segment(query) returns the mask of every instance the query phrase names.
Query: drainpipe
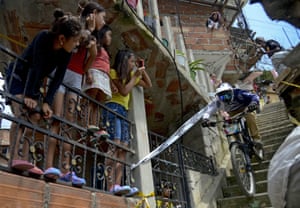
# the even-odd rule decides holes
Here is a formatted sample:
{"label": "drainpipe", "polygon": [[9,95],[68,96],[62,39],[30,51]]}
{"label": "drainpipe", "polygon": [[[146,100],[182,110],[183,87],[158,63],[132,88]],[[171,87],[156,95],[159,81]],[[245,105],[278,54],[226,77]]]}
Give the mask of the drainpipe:
{"label": "drainpipe", "polygon": [[140,0],[140,2],[139,0],[136,8],[136,12],[139,18],[140,17],[143,21],[144,19],[144,15],[142,1]]}
{"label": "drainpipe", "polygon": [[153,27],[154,27],[156,32],[156,36],[160,39],[161,39],[161,33],[160,20],[158,7],[157,2],[157,0],[148,0],[149,9],[153,19]]}
{"label": "drainpipe", "polygon": [[175,52],[175,49],[174,35],[171,25],[170,17],[164,16],[163,19],[163,25],[164,33],[166,37],[166,39],[168,42],[168,48],[173,57],[175,57],[174,50]]}

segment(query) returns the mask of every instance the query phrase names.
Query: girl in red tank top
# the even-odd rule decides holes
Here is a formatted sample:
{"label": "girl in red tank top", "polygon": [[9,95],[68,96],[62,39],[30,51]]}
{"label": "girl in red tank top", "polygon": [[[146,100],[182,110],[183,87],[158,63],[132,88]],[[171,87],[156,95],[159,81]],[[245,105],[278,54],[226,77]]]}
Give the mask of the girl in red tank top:
{"label": "girl in red tank top", "polygon": [[[84,77],[83,82],[82,90],[88,95],[103,104],[106,100],[111,98],[112,94],[111,84],[111,80],[109,75],[110,69],[110,57],[108,51],[108,47],[111,43],[112,37],[112,32],[111,28],[106,24],[100,31],[93,33],[97,40],[97,55],[89,70],[87,72]],[[90,126],[98,126],[97,121],[100,113],[97,109],[97,104],[90,102],[89,107],[89,120]]]}

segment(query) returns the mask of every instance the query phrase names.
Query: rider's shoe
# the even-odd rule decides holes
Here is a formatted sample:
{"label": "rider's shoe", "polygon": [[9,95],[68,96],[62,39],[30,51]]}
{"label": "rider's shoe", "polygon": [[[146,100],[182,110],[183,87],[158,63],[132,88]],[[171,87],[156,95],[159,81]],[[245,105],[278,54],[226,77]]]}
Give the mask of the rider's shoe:
{"label": "rider's shoe", "polygon": [[258,159],[263,160],[264,156],[263,144],[261,140],[259,139],[257,140],[255,140],[254,143],[254,148],[255,154],[260,158]]}

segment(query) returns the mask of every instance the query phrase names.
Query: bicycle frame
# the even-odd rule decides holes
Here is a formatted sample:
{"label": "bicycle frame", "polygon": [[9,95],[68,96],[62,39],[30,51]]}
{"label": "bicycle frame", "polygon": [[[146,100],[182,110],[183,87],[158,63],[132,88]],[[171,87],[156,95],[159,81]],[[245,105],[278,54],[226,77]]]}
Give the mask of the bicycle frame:
{"label": "bicycle frame", "polygon": [[251,162],[251,158],[254,153],[253,152],[253,148],[254,144],[252,139],[249,133],[247,125],[246,120],[244,117],[244,115],[248,112],[242,112],[231,119],[231,121],[224,121],[224,123],[223,127],[226,128],[226,125],[232,125],[232,123],[233,123],[237,124],[239,128],[238,131],[232,134],[226,134],[226,131],[225,133],[227,138],[233,136],[237,139],[234,141],[230,142],[229,147],[231,149],[233,144],[235,143],[238,144],[239,148],[243,150],[243,151],[246,156],[247,169],[248,171],[252,171]]}
{"label": "bicycle frame", "polygon": [[[244,117],[249,111],[244,111],[234,116],[229,120],[220,121],[224,123],[223,128],[229,143],[229,147],[234,174],[240,187],[244,193],[248,197],[253,197],[255,193],[255,180],[253,171],[251,163],[251,156],[256,155],[254,151],[254,144],[255,144],[248,131],[246,120]],[[210,126],[216,126],[216,123],[221,123],[219,122],[210,122]],[[232,137],[236,138],[232,141],[230,141],[231,136]]]}

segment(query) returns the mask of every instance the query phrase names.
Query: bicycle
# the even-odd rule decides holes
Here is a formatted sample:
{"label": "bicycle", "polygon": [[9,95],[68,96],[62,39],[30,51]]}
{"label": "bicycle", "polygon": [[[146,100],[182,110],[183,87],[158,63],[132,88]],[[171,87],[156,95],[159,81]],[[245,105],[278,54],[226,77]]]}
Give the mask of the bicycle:
{"label": "bicycle", "polygon": [[251,163],[251,159],[254,155],[259,161],[263,160],[264,151],[262,146],[258,145],[251,137],[249,133],[246,121],[244,117],[250,111],[244,111],[234,116],[229,120],[219,121],[214,122],[214,121],[209,122],[209,126],[215,127],[218,123],[223,122],[223,128],[227,138],[229,142],[229,147],[231,156],[231,160],[234,174],[241,189],[244,194],[248,197],[253,197],[256,192],[255,185],[255,181],[253,169]]}

